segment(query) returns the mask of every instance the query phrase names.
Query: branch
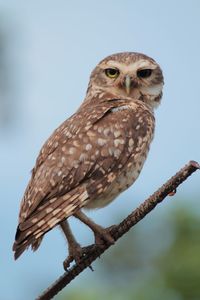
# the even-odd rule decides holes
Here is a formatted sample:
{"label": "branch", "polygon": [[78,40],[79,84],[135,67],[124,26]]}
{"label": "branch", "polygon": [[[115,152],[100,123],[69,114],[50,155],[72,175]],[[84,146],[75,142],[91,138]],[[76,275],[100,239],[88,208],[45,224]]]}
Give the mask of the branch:
{"label": "branch", "polygon": [[[111,234],[115,241],[116,241],[123,235],[127,232],[136,224],[141,220],[169,195],[173,195],[176,191],[176,188],[184,181],[194,172],[198,169],[200,169],[200,165],[195,161],[191,161],[185,166],[170,179],[167,182],[145,201],[126,218],[118,225],[114,226],[111,230]],[[111,246],[106,244],[100,247],[95,244],[88,247],[89,251],[81,260],[79,264],[75,264],[68,272],[66,272],[59,278],[35,300],[47,300],[51,299],[68,284],[85,269],[91,266],[91,263],[94,261]]]}

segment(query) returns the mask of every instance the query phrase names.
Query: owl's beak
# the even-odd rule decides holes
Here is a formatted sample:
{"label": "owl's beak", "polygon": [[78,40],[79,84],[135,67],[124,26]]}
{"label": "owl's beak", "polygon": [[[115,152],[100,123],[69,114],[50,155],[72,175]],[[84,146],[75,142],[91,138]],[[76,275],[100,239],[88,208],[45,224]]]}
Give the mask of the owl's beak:
{"label": "owl's beak", "polygon": [[124,84],[127,95],[131,94],[130,93],[131,87],[131,78],[128,74],[127,76],[126,74]]}

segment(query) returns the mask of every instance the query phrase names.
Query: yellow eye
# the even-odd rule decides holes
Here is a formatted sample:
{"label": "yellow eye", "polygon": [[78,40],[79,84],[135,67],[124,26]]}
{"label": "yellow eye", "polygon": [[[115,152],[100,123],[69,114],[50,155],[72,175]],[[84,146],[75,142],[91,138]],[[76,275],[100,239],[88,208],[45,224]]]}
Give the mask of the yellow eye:
{"label": "yellow eye", "polygon": [[114,68],[107,68],[106,70],[105,68],[105,73],[107,77],[112,78],[117,78],[119,75],[119,70]]}

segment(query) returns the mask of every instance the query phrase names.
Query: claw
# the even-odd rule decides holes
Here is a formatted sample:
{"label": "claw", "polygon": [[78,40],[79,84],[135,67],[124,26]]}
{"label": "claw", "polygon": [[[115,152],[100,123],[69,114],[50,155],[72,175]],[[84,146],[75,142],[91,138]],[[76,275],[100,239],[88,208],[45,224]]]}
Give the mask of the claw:
{"label": "claw", "polygon": [[71,262],[75,261],[78,264],[79,263],[81,258],[84,254],[82,249],[80,245],[78,244],[73,244],[69,249],[69,253],[68,257],[64,260],[63,265],[63,266],[65,270],[66,271],[67,271],[71,263]]}
{"label": "claw", "polygon": [[[92,245],[85,247],[81,247],[78,243],[77,245],[73,245],[73,246],[69,248],[69,253],[68,257],[64,260],[63,265],[65,271],[68,271],[69,268],[71,263],[74,261],[75,261],[77,265],[81,262],[81,259],[91,252],[93,249],[93,245]],[[92,265],[88,267],[93,271]]]}
{"label": "claw", "polygon": [[74,259],[72,255],[69,255],[63,262],[63,267],[66,272],[68,272],[68,268],[70,267],[70,264]]}

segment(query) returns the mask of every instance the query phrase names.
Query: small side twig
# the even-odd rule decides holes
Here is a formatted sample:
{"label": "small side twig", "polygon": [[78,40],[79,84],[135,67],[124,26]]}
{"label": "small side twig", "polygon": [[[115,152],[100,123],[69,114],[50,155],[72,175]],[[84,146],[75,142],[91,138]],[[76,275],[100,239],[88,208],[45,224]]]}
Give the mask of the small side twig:
{"label": "small side twig", "polygon": [[[136,224],[141,220],[161,202],[170,194],[174,193],[179,185],[184,181],[194,172],[198,169],[200,169],[200,165],[195,161],[191,161],[170,179],[160,188],[152,195],[146,200],[126,218],[118,225],[114,226],[111,231],[111,234],[116,242],[122,236],[127,232]],[[104,245],[100,247],[94,244],[88,248],[91,249],[88,254],[83,257],[78,265],[76,264],[59,278],[47,289],[35,300],[47,300],[51,299],[68,284],[85,269],[91,266],[91,263],[95,260],[111,246],[109,245]]]}

